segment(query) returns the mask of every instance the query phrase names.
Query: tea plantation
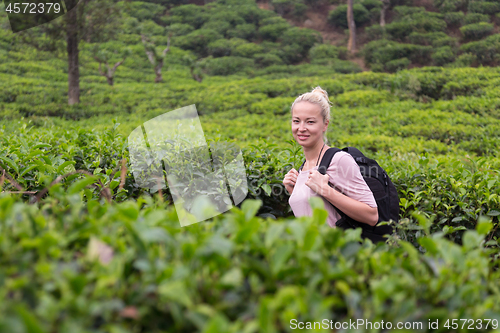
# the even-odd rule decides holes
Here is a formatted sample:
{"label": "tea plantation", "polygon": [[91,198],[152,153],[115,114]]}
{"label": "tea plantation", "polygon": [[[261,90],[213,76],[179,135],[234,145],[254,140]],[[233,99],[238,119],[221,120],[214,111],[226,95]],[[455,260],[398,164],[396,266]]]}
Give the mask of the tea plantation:
{"label": "tea plantation", "polygon": [[[129,96],[138,112],[124,112],[119,109],[127,100],[115,98],[117,112],[73,120],[32,115],[1,122],[0,165],[4,171],[0,201],[1,327],[4,332],[267,332],[290,331],[290,320],[319,321],[326,318],[339,322],[351,319],[414,323],[438,320],[443,326],[447,319],[499,319],[498,258],[499,182],[500,161],[495,153],[500,141],[497,82],[500,72],[495,69],[453,69],[430,68],[392,74],[363,73],[352,75],[278,79],[208,79],[200,85],[195,81],[166,88],[153,84],[117,84],[112,90],[103,84],[89,84],[87,90],[100,88],[99,94]],[[314,217],[293,219],[281,181],[289,168],[301,166],[302,149],[291,141],[288,107],[295,96],[319,83],[331,93],[334,105],[328,137],[332,146],[356,145],[386,168],[400,193],[401,219],[396,236],[387,245],[359,244],[357,232],[346,233],[325,226],[326,213],[316,201]],[[210,142],[232,141],[243,149],[250,195],[242,206],[206,222],[180,228],[169,192],[155,193],[137,187],[129,170],[122,168],[121,160],[129,158],[125,139],[132,129],[158,114],[195,102],[206,136]],[[2,73],[2,80],[15,89],[24,78]],[[93,101],[98,108],[106,105],[95,96]],[[155,102],[156,109],[140,111]]]}
{"label": "tea plantation", "polygon": [[[107,83],[93,57],[94,42],[81,41],[81,103],[67,106],[67,59],[44,48],[39,31],[33,30],[38,48],[3,28],[0,35],[0,332],[23,333],[256,332],[384,332],[392,330],[411,332],[500,332],[500,171],[500,69],[496,67],[466,67],[454,66],[401,69],[394,73],[362,72],[354,63],[334,57],[331,61],[314,61],[314,55],[329,54],[322,45],[304,38],[303,53],[292,51],[274,32],[285,27],[277,17],[255,10],[247,19],[267,20],[258,44],[264,43],[260,57],[248,46],[217,43],[196,50],[195,33],[187,46],[173,40],[163,70],[163,81],[156,84],[135,27],[141,22],[152,19],[154,4],[131,1],[129,10],[138,17],[123,21],[132,30],[105,45],[116,50],[130,49],[130,54],[116,72],[114,86]],[[332,102],[332,116],[327,135],[330,146],[354,146],[379,162],[394,182],[400,197],[400,220],[386,245],[360,241],[360,231],[331,229],[325,222],[327,215],[321,200],[312,200],[313,216],[294,218],[281,180],[291,167],[298,169],[304,158],[301,147],[292,139],[289,107],[296,97],[318,85],[328,91]],[[137,127],[160,114],[195,103],[207,142],[223,151],[231,143],[242,149],[249,192],[243,204],[206,221],[181,228],[169,189],[146,189],[138,186],[131,171],[127,137]],[[167,3],[171,12],[164,24],[173,25],[182,36],[193,33],[187,10]],[[253,38],[251,26],[235,17],[222,33],[225,40]],[[224,63],[217,54],[226,47],[238,54]],[[192,69],[188,58],[204,57],[205,65]],[[221,28],[200,11],[206,29]],[[398,41],[378,42],[386,47],[418,36],[411,34]],[[158,45],[165,45],[166,34],[156,36]],[[463,17],[471,25],[482,17]],[[200,82],[192,78],[195,69],[203,78]],[[442,8],[451,8],[453,1],[442,1]],[[286,54],[303,56],[297,62]],[[381,71],[387,66],[375,61]],[[349,323],[365,322],[354,328]],[[470,1],[469,8],[481,7]]]}

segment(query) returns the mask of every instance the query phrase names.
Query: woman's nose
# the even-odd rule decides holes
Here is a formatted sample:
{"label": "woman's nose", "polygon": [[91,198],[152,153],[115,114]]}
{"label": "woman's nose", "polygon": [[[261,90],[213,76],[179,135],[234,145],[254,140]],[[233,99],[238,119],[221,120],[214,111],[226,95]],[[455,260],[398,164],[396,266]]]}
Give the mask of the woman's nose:
{"label": "woman's nose", "polygon": [[300,123],[299,127],[299,131],[303,131],[305,128],[304,123]]}

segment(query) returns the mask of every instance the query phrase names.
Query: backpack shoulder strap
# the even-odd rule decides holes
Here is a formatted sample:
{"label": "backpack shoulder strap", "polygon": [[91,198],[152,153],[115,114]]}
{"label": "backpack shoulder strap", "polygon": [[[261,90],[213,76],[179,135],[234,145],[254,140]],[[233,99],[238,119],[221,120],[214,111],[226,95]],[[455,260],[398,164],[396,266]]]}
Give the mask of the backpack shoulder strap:
{"label": "backpack shoulder strap", "polygon": [[304,165],[306,161],[305,159],[304,161],[300,167],[298,171],[300,172]]}
{"label": "backpack shoulder strap", "polygon": [[354,147],[346,147],[342,149],[342,150],[350,154],[358,164],[360,163],[364,164],[368,164],[372,160],[368,158],[358,149]]}
{"label": "backpack shoulder strap", "polygon": [[318,170],[321,174],[325,175],[328,168],[330,164],[332,159],[337,152],[341,151],[341,149],[332,147],[325,152],[319,165]]}
{"label": "backpack shoulder strap", "polygon": [[[334,148],[336,147],[331,147],[325,152],[318,168],[318,170],[322,175],[326,174],[326,170],[327,170],[331,162],[331,161],[336,153],[343,150],[344,149]],[[348,223],[349,225],[350,218],[343,212],[331,203],[330,203],[334,209],[338,212],[341,217],[341,219]],[[334,186],[330,183],[329,182],[329,186],[333,187]]]}

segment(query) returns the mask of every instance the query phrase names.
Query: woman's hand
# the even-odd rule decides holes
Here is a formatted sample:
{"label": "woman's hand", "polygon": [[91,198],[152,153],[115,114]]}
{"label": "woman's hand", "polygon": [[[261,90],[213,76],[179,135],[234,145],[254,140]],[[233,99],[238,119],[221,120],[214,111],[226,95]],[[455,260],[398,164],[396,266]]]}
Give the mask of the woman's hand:
{"label": "woman's hand", "polygon": [[298,172],[293,167],[285,176],[283,180],[283,183],[285,187],[289,194],[292,194],[293,190],[294,187],[298,176]]}
{"label": "woman's hand", "polygon": [[329,178],[328,174],[323,175],[316,170],[312,170],[309,174],[308,180],[304,183],[310,188],[319,195],[324,196],[325,194],[325,189],[329,187],[328,183],[329,179]]}

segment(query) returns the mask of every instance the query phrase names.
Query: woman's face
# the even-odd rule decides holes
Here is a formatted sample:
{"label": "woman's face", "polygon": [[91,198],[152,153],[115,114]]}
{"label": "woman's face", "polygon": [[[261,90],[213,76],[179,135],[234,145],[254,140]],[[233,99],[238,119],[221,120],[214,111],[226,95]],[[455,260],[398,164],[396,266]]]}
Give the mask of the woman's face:
{"label": "woman's face", "polygon": [[318,141],[323,139],[323,132],[326,131],[328,124],[328,119],[325,123],[321,114],[321,106],[306,101],[302,101],[294,105],[292,117],[292,131],[294,139],[302,146],[313,147]]}

